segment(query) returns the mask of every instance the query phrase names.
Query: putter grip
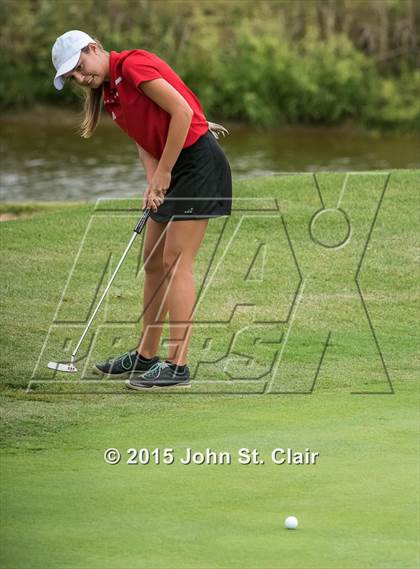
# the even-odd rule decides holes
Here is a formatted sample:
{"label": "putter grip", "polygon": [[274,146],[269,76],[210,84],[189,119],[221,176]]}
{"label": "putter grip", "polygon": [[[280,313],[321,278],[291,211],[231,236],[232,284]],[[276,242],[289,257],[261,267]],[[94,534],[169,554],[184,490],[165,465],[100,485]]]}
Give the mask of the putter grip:
{"label": "putter grip", "polygon": [[141,218],[139,220],[136,226],[133,231],[139,234],[141,233],[143,229],[150,214],[150,209],[146,209],[143,214]]}

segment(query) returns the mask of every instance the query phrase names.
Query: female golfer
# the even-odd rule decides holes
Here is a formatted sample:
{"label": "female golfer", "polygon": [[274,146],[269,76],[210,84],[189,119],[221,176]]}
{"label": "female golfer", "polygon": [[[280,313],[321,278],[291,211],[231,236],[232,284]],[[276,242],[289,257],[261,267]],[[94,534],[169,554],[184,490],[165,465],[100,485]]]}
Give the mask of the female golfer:
{"label": "female golfer", "polygon": [[[198,98],[184,83],[168,64],[154,54],[145,50],[105,51],[99,41],[80,31],[72,30],[59,37],[52,48],[52,60],[57,72],[53,84],[60,91],[69,77],[85,89],[85,115],[81,127],[81,137],[90,138],[99,122],[102,101],[111,118],[135,141],[145,171],[148,185],[143,200],[143,207],[152,210],[147,222],[144,249],[144,267],[145,271],[143,328],[137,350],[127,352],[118,357],[96,364],[95,371],[110,377],[129,377],[128,386],[135,389],[148,389],[156,387],[190,386],[190,375],[187,363],[188,348],[191,336],[195,296],[193,272],[194,261],[207,227],[209,218],[230,215],[232,193],[231,172],[227,158],[216,140],[218,133],[228,132],[219,125],[208,123]],[[161,361],[157,355],[162,329],[168,311],[170,322],[170,346],[167,360]]]}

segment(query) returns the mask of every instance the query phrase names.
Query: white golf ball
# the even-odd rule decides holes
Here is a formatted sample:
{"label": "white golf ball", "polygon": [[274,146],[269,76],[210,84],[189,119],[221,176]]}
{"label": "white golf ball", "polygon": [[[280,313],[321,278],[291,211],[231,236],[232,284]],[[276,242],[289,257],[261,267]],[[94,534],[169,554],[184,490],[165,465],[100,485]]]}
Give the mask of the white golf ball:
{"label": "white golf ball", "polygon": [[288,516],[285,520],[284,524],[286,529],[296,529],[298,526],[298,521],[296,517],[294,516]]}

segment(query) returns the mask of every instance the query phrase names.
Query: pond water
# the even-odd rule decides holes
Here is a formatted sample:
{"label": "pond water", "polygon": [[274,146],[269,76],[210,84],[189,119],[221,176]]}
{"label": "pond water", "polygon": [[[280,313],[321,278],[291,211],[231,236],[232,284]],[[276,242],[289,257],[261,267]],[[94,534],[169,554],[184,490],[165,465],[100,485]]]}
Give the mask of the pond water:
{"label": "pond water", "polygon": [[[0,201],[47,201],[94,200],[100,197],[140,196],[147,186],[143,169],[139,162],[135,145],[106,116],[91,140],[82,140],[76,133],[78,119],[73,111],[45,110],[13,116],[0,116],[1,174]],[[290,172],[383,170],[394,168],[420,168],[420,134],[403,135],[387,134],[376,135],[348,129],[310,127],[293,127],[260,130],[246,126],[225,123],[231,135],[220,142],[230,162],[234,179]]]}

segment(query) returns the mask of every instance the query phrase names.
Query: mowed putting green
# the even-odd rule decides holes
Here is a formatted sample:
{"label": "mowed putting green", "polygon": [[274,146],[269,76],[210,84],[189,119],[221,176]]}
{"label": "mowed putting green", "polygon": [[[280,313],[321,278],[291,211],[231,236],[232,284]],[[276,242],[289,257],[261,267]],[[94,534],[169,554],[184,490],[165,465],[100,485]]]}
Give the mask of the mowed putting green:
{"label": "mowed putting green", "polygon": [[[196,281],[203,301],[198,307],[190,361],[195,380],[189,393],[140,393],[128,391],[122,382],[97,381],[90,371],[92,361],[134,347],[139,324],[142,280],[139,239],[87,341],[78,374],[63,377],[49,374],[44,362],[69,355],[79,337],[88,313],[129,238],[137,217],[132,200],[101,204],[2,206],[0,212],[10,216],[1,224],[3,257],[1,277],[3,293],[2,360],[1,563],[4,568],[135,568],[139,567],[214,568],[414,568],[418,566],[419,496],[418,361],[415,348],[419,273],[416,256],[419,171],[397,171],[389,173],[301,175],[248,180],[235,183],[236,212],[225,228],[223,220],[212,220],[197,262]],[[315,464],[274,464],[271,453],[277,448],[318,452]],[[181,464],[188,451],[205,453],[206,449],[231,457],[222,464]],[[130,449],[160,449],[160,464],[151,454],[149,464],[127,464]],[[259,451],[257,464],[239,464],[238,455],[241,448]],[[103,452],[111,447],[122,452],[119,464],[106,464]],[[298,530],[284,530],[283,521],[290,514],[299,519]],[[164,464],[164,456],[173,457],[173,464]],[[160,355],[165,354],[166,329]]]}
{"label": "mowed putting green", "polygon": [[[19,412],[12,420],[21,426],[19,441],[11,441],[3,455],[2,480],[3,496],[3,567],[239,567],[331,568],[342,567],[416,567],[418,458],[414,433],[416,408],[412,389],[395,395],[357,398],[345,394],[251,399],[225,396],[221,399],[170,396],[162,399],[157,396],[117,398],[109,395],[104,402],[36,400],[32,397],[5,405],[6,413]],[[127,465],[126,448],[173,448],[175,457],[183,457],[188,447],[198,450],[210,448],[232,452],[232,465]],[[312,466],[273,465],[270,460],[272,448],[289,446],[297,450],[309,447],[320,452],[319,462]],[[258,448],[265,465],[237,465],[238,448]],[[123,451],[123,462],[114,466],[105,465],[102,452],[111,446]],[[294,532],[283,529],[283,520],[289,515],[297,516],[301,526]]]}

